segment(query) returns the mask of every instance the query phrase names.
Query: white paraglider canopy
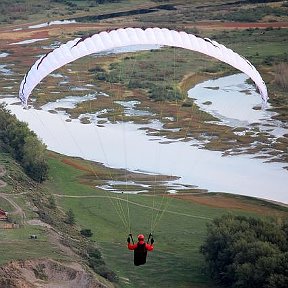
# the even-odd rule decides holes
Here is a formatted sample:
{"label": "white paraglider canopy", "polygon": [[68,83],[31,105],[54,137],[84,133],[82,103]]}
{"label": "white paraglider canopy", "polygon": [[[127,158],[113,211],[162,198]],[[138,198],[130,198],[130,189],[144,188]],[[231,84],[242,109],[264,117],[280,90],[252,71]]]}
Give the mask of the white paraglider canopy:
{"label": "white paraglider canopy", "polygon": [[37,60],[27,73],[21,83],[19,93],[19,97],[23,105],[27,106],[28,99],[33,90],[40,81],[50,73],[64,65],[82,57],[107,50],[133,45],[155,45],[177,47],[199,52],[215,58],[232,66],[248,75],[255,83],[265,104],[268,99],[267,88],[259,73],[253,65],[246,59],[225,46],[207,38],[201,38],[185,32],[180,32],[163,28],[148,28],[144,30],[140,28],[120,28],[122,29],[113,30],[109,32],[101,32],[85,38],[77,38],[66,43],[48,53]]}

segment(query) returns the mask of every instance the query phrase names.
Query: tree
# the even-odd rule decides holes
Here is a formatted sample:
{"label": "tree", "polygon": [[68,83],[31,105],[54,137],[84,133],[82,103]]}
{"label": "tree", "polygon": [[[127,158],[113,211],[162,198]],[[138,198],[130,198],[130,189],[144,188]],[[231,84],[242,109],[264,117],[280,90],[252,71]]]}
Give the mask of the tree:
{"label": "tree", "polygon": [[249,217],[226,215],[215,219],[208,226],[208,231],[206,240],[200,249],[204,256],[211,276],[216,282],[231,287],[244,287],[248,288],[257,287],[269,288],[278,287],[288,287],[287,266],[288,245],[287,234],[287,221],[279,224],[275,221],[263,220]]}
{"label": "tree", "polygon": [[4,104],[0,104],[0,142],[3,148],[13,156],[20,164],[24,169],[28,176],[29,176],[34,180],[41,182],[47,179],[48,175],[48,168],[46,150],[46,145],[41,142],[37,137],[35,133],[29,129],[27,123],[22,122],[17,120],[17,118],[13,115],[11,115]]}
{"label": "tree", "polygon": [[46,146],[35,137],[31,136],[29,136],[25,138],[25,142],[23,146],[23,150],[22,163],[28,175],[35,180],[39,182],[42,182],[47,179],[48,175],[48,165],[46,161]]}
{"label": "tree", "polygon": [[54,209],[56,208],[56,204],[55,199],[52,195],[48,198],[49,208]]}
{"label": "tree", "polygon": [[75,215],[71,208],[66,212],[66,216],[65,223],[66,223],[70,225],[76,224],[75,223]]}
{"label": "tree", "polygon": [[97,249],[93,247],[87,251],[88,265],[97,273],[103,277],[107,279],[112,282],[117,282],[118,280],[118,278],[116,274],[111,270],[107,267],[102,257],[101,252]]}
{"label": "tree", "polygon": [[92,231],[90,230],[92,229],[83,229],[80,231],[81,235],[82,235],[86,237],[92,237],[93,235]]}

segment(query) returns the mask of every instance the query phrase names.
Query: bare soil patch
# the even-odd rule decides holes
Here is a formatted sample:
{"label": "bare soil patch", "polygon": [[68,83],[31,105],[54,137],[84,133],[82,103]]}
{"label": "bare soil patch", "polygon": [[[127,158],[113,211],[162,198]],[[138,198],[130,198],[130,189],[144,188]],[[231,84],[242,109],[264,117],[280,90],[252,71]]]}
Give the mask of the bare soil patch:
{"label": "bare soil patch", "polygon": [[40,287],[44,288],[61,287],[65,288],[74,287],[99,288],[107,287],[95,279],[93,274],[87,271],[79,264],[75,262],[70,262],[62,263],[49,259],[40,259],[36,260],[32,260],[12,262],[4,266],[0,267],[0,287],[12,287],[35,288]]}
{"label": "bare soil patch", "polygon": [[266,204],[252,203],[248,200],[236,198],[238,196],[228,196],[216,194],[201,194],[197,195],[185,194],[177,194],[168,196],[171,197],[199,204],[217,208],[221,208],[234,209],[257,213],[257,214],[261,215],[270,216],[287,216],[288,212],[281,211],[277,209],[270,207],[268,203]]}
{"label": "bare soil patch", "polygon": [[116,179],[120,180],[122,179],[126,181],[130,179],[134,181],[155,183],[156,180],[161,182],[164,181],[170,181],[178,178],[173,176],[159,175],[151,175],[143,173],[135,173],[128,171],[124,169],[114,169],[106,167],[102,164],[98,163],[91,163],[89,168],[89,164],[84,160],[72,159],[63,157],[61,161],[66,164],[78,170],[88,172],[86,175],[82,176],[80,182],[86,185],[93,186],[96,177],[103,180],[107,179],[111,179],[112,174],[115,181]]}
{"label": "bare soil patch", "polygon": [[77,162],[72,160],[73,159],[64,158],[62,161],[62,162],[79,170],[87,172],[91,172],[89,173],[93,172],[92,169],[80,164],[80,163]]}

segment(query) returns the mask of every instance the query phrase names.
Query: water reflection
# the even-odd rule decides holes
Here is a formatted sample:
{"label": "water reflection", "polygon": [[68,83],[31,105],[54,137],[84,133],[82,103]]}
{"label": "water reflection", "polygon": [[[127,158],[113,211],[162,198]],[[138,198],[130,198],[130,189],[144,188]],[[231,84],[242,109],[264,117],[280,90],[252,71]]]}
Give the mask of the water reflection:
{"label": "water reflection", "polygon": [[137,105],[141,103],[138,101],[116,101],[114,102],[124,107],[124,110],[125,116],[152,116],[153,114],[151,112],[143,110],[136,109]]}
{"label": "water reflection", "polygon": [[[195,99],[195,103],[203,110],[208,112],[222,121],[217,124],[224,124],[233,127],[252,127],[252,129],[256,122],[261,131],[269,132],[272,135],[278,137],[288,133],[288,127],[285,127],[283,122],[278,121],[272,118],[276,113],[261,108],[261,102],[259,94],[255,92],[255,88],[246,81],[250,78],[243,73],[219,78],[215,80],[209,80],[197,85],[188,92],[189,97]],[[265,108],[271,108],[269,102]]]}
{"label": "water reflection", "polygon": [[41,41],[47,40],[50,38],[36,38],[38,39],[34,38],[36,39],[30,39],[17,42],[10,43],[9,45],[20,45],[29,44]]}
{"label": "water reflection", "polygon": [[53,114],[43,110],[36,110],[32,108],[24,111],[20,105],[11,105],[19,99],[13,98],[6,98],[2,100],[7,102],[10,110],[17,115],[17,118],[28,123],[30,127],[47,145],[49,149],[70,156],[76,156],[95,161],[100,162],[109,167],[116,168],[123,168],[133,171],[140,171],[181,177],[172,183],[176,188],[170,190],[174,192],[178,189],[176,185],[195,185],[200,188],[215,191],[226,192],[258,197],[288,203],[287,185],[288,181],[288,173],[283,169],[281,164],[273,163],[264,163],[259,159],[252,159],[248,156],[228,156],[224,157],[218,152],[199,149],[190,142],[171,141],[167,144],[160,144],[165,142],[163,138],[147,135],[142,125],[127,123],[119,123],[113,124],[108,122],[101,125],[97,125],[99,119],[94,114],[94,122],[87,124],[81,124],[79,119],[73,119],[68,122],[70,116],[62,114]]}
{"label": "water reflection", "polygon": [[9,54],[10,53],[3,52],[1,53],[0,54],[0,58],[4,58],[8,56]]}
{"label": "water reflection", "polygon": [[70,109],[75,108],[78,103],[81,103],[89,100],[96,99],[96,93],[92,93],[94,94],[90,94],[83,96],[68,96],[64,98],[60,99],[58,99],[54,102],[50,102],[40,107],[44,110],[47,111],[55,110],[53,111],[55,111],[60,108],[65,108]]}

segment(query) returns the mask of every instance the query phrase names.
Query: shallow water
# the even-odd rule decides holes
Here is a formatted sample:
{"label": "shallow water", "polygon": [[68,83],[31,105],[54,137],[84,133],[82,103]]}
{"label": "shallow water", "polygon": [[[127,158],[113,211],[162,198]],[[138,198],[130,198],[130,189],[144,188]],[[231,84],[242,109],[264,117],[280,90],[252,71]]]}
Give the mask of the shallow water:
{"label": "shallow water", "polygon": [[47,40],[50,38],[37,38],[33,39],[30,39],[17,42],[10,43],[9,45],[20,45],[29,44],[41,41]]}
{"label": "shallow water", "polygon": [[0,75],[12,75],[13,73],[11,69],[7,68],[8,65],[1,65],[0,63]]}
{"label": "shallow water", "polygon": [[[17,118],[28,123],[30,128],[46,143],[49,149],[66,155],[77,156],[102,163],[109,167],[118,168],[123,168],[133,171],[140,171],[181,177],[172,184],[184,184],[195,185],[200,188],[215,192],[226,192],[262,198],[281,202],[288,203],[288,173],[280,163],[264,163],[259,159],[252,159],[248,156],[224,156],[219,152],[200,149],[192,142],[169,141],[169,144],[162,144],[167,139],[159,137],[147,136],[142,126],[130,123],[121,123],[113,124],[108,122],[97,126],[97,115],[89,115],[94,122],[87,124],[81,124],[78,118],[67,122],[69,116],[62,113],[49,113],[47,107],[43,110],[37,110],[33,109],[25,110],[19,105],[10,105],[19,99],[13,98],[2,99],[8,103],[8,108],[17,115]],[[50,104],[50,108],[57,109],[56,102]],[[161,128],[158,122],[150,124]],[[234,92],[230,90],[229,97],[232,97]],[[260,96],[259,97],[256,104],[261,104]],[[75,97],[72,101],[71,105],[75,105]],[[211,89],[211,93],[220,91]],[[243,104],[245,108],[240,109],[250,109]],[[250,117],[246,120],[249,124]]]}
{"label": "shallow water", "polygon": [[[233,75],[222,77],[215,80],[209,80],[197,85],[192,89],[188,91],[188,96],[196,100],[195,103],[203,110],[208,112],[214,116],[220,119],[222,123],[232,127],[251,127],[251,124],[258,123],[259,129],[277,137],[282,136],[288,133],[288,127],[284,127],[283,123],[271,118],[277,113],[266,110],[271,107],[269,103],[262,107],[261,99],[259,94],[255,92],[254,86],[249,84],[246,82],[249,78],[246,74],[241,73]],[[256,107],[257,109],[252,109]]]}
{"label": "shallow water", "polygon": [[53,21],[42,23],[35,25],[28,26],[28,28],[32,29],[36,29],[45,27],[53,25],[62,25],[73,24],[77,22],[74,20],[55,20],[57,21]]}
{"label": "shallow water", "polygon": [[0,58],[4,58],[10,55],[8,54],[10,53],[3,52],[1,53],[0,54]]}
{"label": "shallow water", "polygon": [[78,103],[80,103],[97,98],[97,96],[94,92],[93,94],[88,94],[82,97],[83,96],[68,96],[64,98],[56,100],[55,102],[50,102],[42,106],[41,109],[46,110],[44,111],[54,110],[58,108],[71,108],[69,109],[75,108]]}

